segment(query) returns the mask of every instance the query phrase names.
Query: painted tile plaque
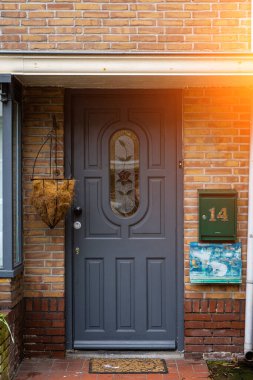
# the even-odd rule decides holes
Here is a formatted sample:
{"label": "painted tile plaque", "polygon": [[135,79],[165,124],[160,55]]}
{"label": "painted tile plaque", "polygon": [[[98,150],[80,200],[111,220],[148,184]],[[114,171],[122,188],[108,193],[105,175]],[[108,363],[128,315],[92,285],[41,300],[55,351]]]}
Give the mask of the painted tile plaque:
{"label": "painted tile plaque", "polygon": [[190,283],[241,283],[242,262],[241,259],[241,243],[225,244],[204,244],[193,242],[190,245]]}

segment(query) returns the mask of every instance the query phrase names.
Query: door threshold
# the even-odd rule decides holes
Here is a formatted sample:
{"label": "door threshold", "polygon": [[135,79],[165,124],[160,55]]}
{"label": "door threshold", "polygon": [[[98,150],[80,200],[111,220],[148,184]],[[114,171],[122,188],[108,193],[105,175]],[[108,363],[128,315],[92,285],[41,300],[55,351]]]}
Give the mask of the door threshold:
{"label": "door threshold", "polygon": [[184,359],[184,352],[176,351],[137,351],[115,351],[93,350],[89,351],[81,350],[69,350],[65,352],[67,358],[82,358],[86,359],[95,358],[134,358],[138,359],[145,358],[159,358],[167,360],[173,360]]}

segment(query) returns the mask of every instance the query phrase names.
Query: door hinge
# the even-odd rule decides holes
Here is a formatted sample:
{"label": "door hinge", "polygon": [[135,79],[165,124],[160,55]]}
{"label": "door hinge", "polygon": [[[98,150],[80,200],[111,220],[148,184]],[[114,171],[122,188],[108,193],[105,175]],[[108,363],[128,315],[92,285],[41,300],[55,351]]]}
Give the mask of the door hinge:
{"label": "door hinge", "polygon": [[179,160],[178,165],[178,166],[181,170],[184,166],[184,161],[183,160]]}

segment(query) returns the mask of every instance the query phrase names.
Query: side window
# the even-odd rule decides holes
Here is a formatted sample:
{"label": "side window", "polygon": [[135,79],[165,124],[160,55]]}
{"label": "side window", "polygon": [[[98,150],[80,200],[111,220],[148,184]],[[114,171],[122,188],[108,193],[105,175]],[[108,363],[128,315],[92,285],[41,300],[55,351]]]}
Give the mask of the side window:
{"label": "side window", "polygon": [[0,152],[0,277],[14,277],[22,268],[22,215],[21,182],[21,119],[21,86],[10,76],[5,77],[0,75],[0,80],[4,80],[0,85]]}
{"label": "side window", "polygon": [[3,165],[3,138],[3,106],[1,101],[0,103],[0,268],[4,267],[3,266]]}

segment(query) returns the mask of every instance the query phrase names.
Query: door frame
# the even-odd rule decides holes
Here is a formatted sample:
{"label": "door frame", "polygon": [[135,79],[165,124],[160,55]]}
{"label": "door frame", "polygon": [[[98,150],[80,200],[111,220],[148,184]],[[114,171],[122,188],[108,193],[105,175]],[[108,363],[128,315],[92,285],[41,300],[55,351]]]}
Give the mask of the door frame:
{"label": "door frame", "polygon": [[[177,107],[176,111],[177,115],[176,135],[177,143],[176,194],[177,194],[176,207],[176,213],[177,217],[176,224],[176,240],[177,244],[176,249],[176,275],[177,279],[176,284],[176,297],[177,351],[184,351],[184,238],[184,232],[183,227],[184,223],[183,214],[183,170],[181,163],[183,162],[182,141],[182,134],[183,130],[182,123],[182,90],[158,90],[140,90],[132,89],[120,90],[114,89],[110,90],[78,89],[66,89],[64,99],[64,158],[65,176],[71,175],[73,159],[73,146],[71,126],[72,95],[97,94],[144,94],[162,94],[167,95],[173,92],[177,99]],[[65,226],[65,292],[66,296],[65,299],[66,305],[65,309],[66,327],[66,350],[73,350],[73,325],[74,321],[73,316],[73,239],[72,216],[72,208],[67,214]]]}

